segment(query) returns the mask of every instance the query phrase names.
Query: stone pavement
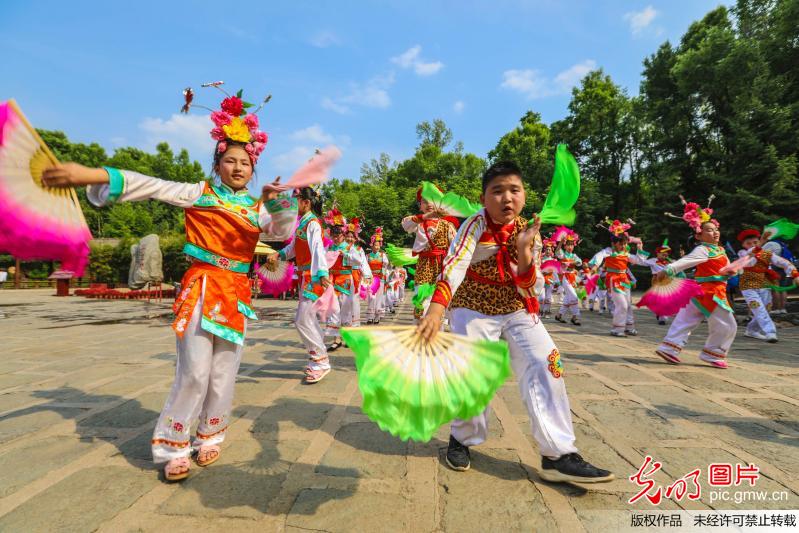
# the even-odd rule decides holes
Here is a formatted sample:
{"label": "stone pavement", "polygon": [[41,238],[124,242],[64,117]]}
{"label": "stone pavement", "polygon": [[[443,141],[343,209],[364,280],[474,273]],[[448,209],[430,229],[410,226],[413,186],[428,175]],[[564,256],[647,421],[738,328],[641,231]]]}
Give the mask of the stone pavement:
{"label": "stone pavement", "polygon": [[[158,530],[235,531],[617,531],[629,524],[633,509],[799,509],[799,326],[780,328],[781,341],[774,346],[739,336],[732,348],[731,368],[723,372],[700,363],[696,357],[705,329],[699,328],[681,367],[668,366],[651,353],[664,331],[646,311],[638,312],[640,337],[621,339],[608,337],[609,318],[586,313],[581,328],[546,321],[563,355],[579,448],[587,459],[616,473],[616,482],[586,488],[542,482],[536,472],[541,462],[514,382],[508,381],[493,402],[491,438],[473,451],[473,469],[463,474],[449,470],[442,461],[446,427],[429,444],[403,443],[382,432],[361,413],[352,353],[343,348],[333,356],[335,371],[317,386],[305,386],[300,380],[305,357],[291,324],[294,302],[256,301],[260,321],[251,324],[237,386],[235,414],[220,461],[205,469],[194,467],[191,478],[180,484],[164,484],[149,462],[149,439],[172,379],[175,352],[168,304],[52,297],[50,290],[0,291],[0,531],[153,531]],[[648,453],[664,465],[653,477],[663,488],[697,467],[703,471],[701,500],[664,501],[656,508],[643,500],[632,506],[626,503],[638,490],[627,478],[636,472]],[[706,471],[710,463],[755,463],[763,474],[756,488],[778,495],[762,502],[710,502]],[[409,323],[407,307],[394,322]]]}

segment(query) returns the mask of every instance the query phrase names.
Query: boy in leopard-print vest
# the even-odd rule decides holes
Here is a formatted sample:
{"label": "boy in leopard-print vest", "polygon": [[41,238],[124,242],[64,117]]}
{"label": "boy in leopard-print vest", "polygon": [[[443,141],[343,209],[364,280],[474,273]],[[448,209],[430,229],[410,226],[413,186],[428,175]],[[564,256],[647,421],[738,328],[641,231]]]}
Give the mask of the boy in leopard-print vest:
{"label": "boy in leopard-print vest", "polygon": [[[545,281],[539,271],[541,246],[539,218],[530,223],[520,216],[526,197],[520,169],[513,163],[498,162],[484,173],[481,200],[484,208],[463,223],[442,262],[442,268],[430,306],[417,329],[424,339],[433,339],[440,327],[444,313],[449,307],[452,332],[476,339],[498,340],[502,338],[508,342],[512,366],[518,379],[520,391],[531,422],[532,432],[542,454],[541,478],[550,481],[605,482],[615,478],[609,471],[597,468],[583,460],[577,452],[568,398],[563,377],[563,368],[558,350],[538,316],[538,295]],[[470,465],[469,447],[484,442],[488,434],[489,408],[485,412],[469,420],[453,420],[446,458],[448,465],[455,470],[467,470]]]}

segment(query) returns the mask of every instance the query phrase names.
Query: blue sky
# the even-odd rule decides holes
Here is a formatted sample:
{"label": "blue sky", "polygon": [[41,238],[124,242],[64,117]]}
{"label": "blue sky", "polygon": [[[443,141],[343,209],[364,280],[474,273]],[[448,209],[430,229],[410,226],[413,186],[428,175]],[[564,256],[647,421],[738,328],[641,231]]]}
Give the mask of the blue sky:
{"label": "blue sky", "polygon": [[410,156],[416,146],[415,125],[422,120],[444,119],[468,151],[484,156],[527,110],[538,111],[548,123],[566,115],[570,89],[589,69],[601,67],[632,94],[637,94],[643,59],[666,40],[677,41],[689,25],[721,2],[715,0],[631,1],[550,0],[326,2],[161,2],[37,1],[2,0],[0,11],[0,49],[3,59],[0,100],[15,97],[36,127],[64,130],[73,141],[98,142],[108,149],[128,145],[151,149],[161,139],[186,148],[207,169],[210,165],[210,121],[201,114],[178,115],[184,86],[195,87],[195,102],[217,107],[222,93],[198,87],[204,82],[224,80],[229,91],[242,88],[253,103],[269,92],[274,98],[260,114],[262,128],[271,139],[257,169],[261,178],[288,174],[318,146],[334,142],[345,153],[334,175],[356,178],[361,164],[385,151],[397,160]]}

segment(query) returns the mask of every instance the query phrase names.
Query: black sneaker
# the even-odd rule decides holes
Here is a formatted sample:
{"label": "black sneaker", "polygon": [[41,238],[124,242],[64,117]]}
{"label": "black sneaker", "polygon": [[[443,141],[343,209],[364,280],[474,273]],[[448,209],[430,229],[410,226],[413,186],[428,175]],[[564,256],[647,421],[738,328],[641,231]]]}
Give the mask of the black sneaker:
{"label": "black sneaker", "polygon": [[326,347],[327,352],[331,352],[335,351],[342,346],[342,341],[338,340],[335,341],[335,342],[330,345]]}
{"label": "black sneaker", "polygon": [[457,471],[467,471],[470,467],[470,455],[469,448],[463,445],[451,435],[446,455],[446,461],[449,467]]}
{"label": "black sneaker", "polygon": [[554,318],[555,318],[555,320],[562,323],[566,323],[566,321],[562,318],[561,314],[556,314]]}
{"label": "black sneaker", "polygon": [[661,325],[666,325],[666,320],[660,319],[659,321],[658,319],[658,324]]}
{"label": "black sneaker", "polygon": [[558,460],[553,460],[546,457],[542,457],[542,468],[540,472],[541,478],[547,481],[554,482],[567,482],[588,483],[609,482],[616,478],[611,472],[596,467],[587,462],[578,453],[571,453],[561,456]]}
{"label": "black sneaker", "polygon": [[579,326],[582,324],[576,316],[573,316],[571,319],[571,323],[574,325]]}

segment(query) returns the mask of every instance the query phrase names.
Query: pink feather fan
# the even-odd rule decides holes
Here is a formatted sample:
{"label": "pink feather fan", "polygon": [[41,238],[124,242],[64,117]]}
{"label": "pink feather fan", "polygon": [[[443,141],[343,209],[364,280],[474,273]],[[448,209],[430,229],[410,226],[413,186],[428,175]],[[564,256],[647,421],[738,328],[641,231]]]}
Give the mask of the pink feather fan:
{"label": "pink feather fan", "polygon": [[91,235],[84,218],[75,191],[70,188],[53,188],[45,186],[41,181],[42,171],[58,162],[36,131],[28,122],[14,101],[0,103],[0,214],[0,250],[23,260],[60,260],[62,270],[73,272],[75,276],[82,276],[88,260]]}
{"label": "pink feather fan", "polygon": [[551,259],[542,262],[540,268],[541,272],[546,273],[551,273],[562,274],[562,266],[559,260],[555,259]]}
{"label": "pink feather fan", "polygon": [[292,285],[295,268],[293,263],[279,260],[272,263],[267,262],[259,266],[256,263],[256,270],[258,277],[262,280],[261,291],[264,294],[277,296],[289,290]]}
{"label": "pink feather fan", "polygon": [[342,155],[339,149],[332,145],[315,152],[317,153],[301,167],[284,183],[277,186],[282,190],[297,189],[314,185],[324,182],[327,178],[332,167]]}
{"label": "pink feather fan", "polygon": [[658,316],[668,316],[675,315],[679,310],[688,305],[692,298],[698,297],[703,295],[703,291],[700,284],[693,280],[682,278],[669,278],[659,282],[653,279],[652,287],[646,291],[636,306],[639,307],[645,306]]}
{"label": "pink feather fan", "polygon": [[331,283],[325,290],[321,296],[312,304],[312,309],[318,314],[321,321],[326,322],[329,316],[340,311],[340,305],[334,289],[334,285]]}

